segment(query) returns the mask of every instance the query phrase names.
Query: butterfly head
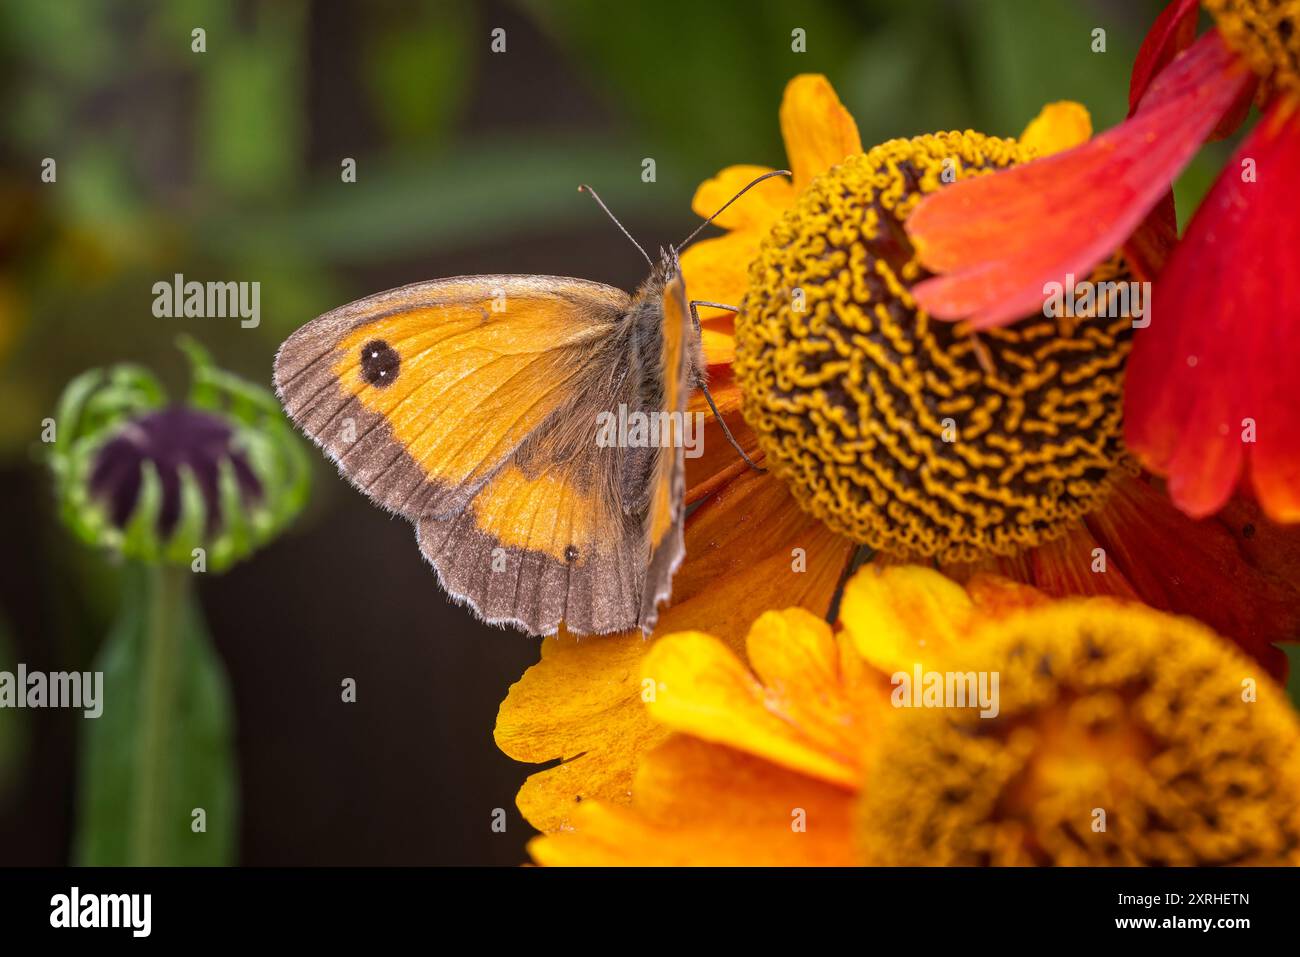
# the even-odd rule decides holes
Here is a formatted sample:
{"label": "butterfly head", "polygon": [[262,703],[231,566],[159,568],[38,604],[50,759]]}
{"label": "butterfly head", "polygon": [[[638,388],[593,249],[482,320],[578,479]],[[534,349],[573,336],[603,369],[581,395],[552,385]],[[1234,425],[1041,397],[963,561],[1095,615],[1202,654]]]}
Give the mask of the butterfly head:
{"label": "butterfly head", "polygon": [[680,274],[679,249],[670,245],[659,249],[659,261],[655,267],[658,274],[666,281]]}
{"label": "butterfly head", "polygon": [[680,273],[679,252],[694,239],[696,235],[713,221],[733,203],[753,187],[767,179],[777,176],[792,176],[789,170],[773,170],[758,176],[738,192],[711,216],[697,227],[689,236],[675,246],[661,247],[659,251],[659,263],[652,261],[644,249],[613,214],[592,188],[585,184],[579,185],[578,190],[589,194],[614,223],[633,244],[651,266],[653,276],[661,277],[666,281]]}

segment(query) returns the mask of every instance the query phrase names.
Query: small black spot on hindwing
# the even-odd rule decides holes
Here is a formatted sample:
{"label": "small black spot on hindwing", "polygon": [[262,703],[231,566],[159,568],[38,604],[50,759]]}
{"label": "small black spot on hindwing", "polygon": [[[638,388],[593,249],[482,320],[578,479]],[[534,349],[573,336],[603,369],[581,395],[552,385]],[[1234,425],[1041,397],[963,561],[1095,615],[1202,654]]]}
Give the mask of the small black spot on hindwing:
{"label": "small black spot on hindwing", "polygon": [[396,380],[400,367],[400,358],[397,352],[383,340],[371,340],[361,347],[361,367],[363,379],[370,385],[382,388],[387,386]]}
{"label": "small black spot on hindwing", "polygon": [[578,558],[579,552],[576,546],[571,544],[565,548],[564,556],[567,562],[572,563]]}

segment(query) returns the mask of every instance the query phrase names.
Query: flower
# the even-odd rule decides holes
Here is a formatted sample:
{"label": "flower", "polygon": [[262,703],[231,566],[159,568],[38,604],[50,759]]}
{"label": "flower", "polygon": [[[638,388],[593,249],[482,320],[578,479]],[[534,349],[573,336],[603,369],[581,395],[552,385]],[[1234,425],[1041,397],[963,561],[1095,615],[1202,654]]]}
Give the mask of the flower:
{"label": "flower", "polygon": [[[1031,583],[1056,596],[1099,593],[1137,598],[1154,607],[1193,616],[1240,643],[1280,676],[1286,660],[1272,642],[1300,638],[1300,593],[1294,561],[1300,534],[1267,532],[1288,544],[1269,558],[1240,544],[1267,525],[1255,508],[1238,503],[1215,521],[1194,522],[1169,505],[1135,469],[1121,438],[1124,369],[1133,334],[1129,317],[1061,316],[975,333],[965,324],[936,323],[916,304],[911,287],[925,275],[905,239],[905,229],[919,203],[967,179],[993,179],[995,171],[1068,146],[1089,135],[1087,113],[1075,103],[1048,106],[1017,141],[966,131],[896,139],[845,160],[811,182],[761,240],[735,325],[732,374],[763,459],[809,512],[845,537],[876,550],[876,561],[933,560],[957,579],[981,568]],[[1099,282],[1127,277],[1128,257],[1112,257],[1092,273]],[[716,297],[706,273],[692,295]]]}
{"label": "flower", "polygon": [[[965,131],[894,140],[846,160],[816,180],[766,238],[752,267],[745,308],[737,320],[734,371],[744,397],[743,409],[771,466],[787,479],[805,508],[848,537],[892,554],[958,561],[1014,553],[1062,536],[1075,520],[1098,509],[1124,475],[1120,399],[1132,328],[1129,318],[1061,317],[976,336],[961,327],[935,322],[915,308],[909,289],[921,271],[911,251],[899,243],[900,228],[920,199],[947,183],[1023,162],[1037,151],[1011,140]],[[1124,279],[1128,267],[1118,259],[1096,274],[1100,280]]]}
{"label": "flower", "polygon": [[[687,288],[694,297],[734,305],[739,304],[746,289],[749,264],[757,258],[760,242],[813,179],[863,149],[857,126],[824,75],[798,75],[787,84],[779,116],[792,178],[788,181],[775,177],[762,183],[715,218],[714,223],[728,231],[726,236],[694,242],[681,256],[681,267]],[[691,208],[704,219],[710,216],[756,178],[774,170],[757,165],[736,165],[724,169],[696,189]],[[734,312],[700,308],[705,351],[711,364],[729,363],[732,357]]]}
{"label": "flower", "polygon": [[67,385],[51,423],[51,463],[66,524],[83,540],[133,559],[192,567],[202,549],[204,570],[221,571],[273,537],[299,512],[307,497],[309,470],[305,454],[270,393],[215,368],[204,349],[185,337],[180,343],[191,363],[193,383],[188,403],[167,404],[161,385],[146,370],[127,365],[84,373]]}
{"label": "flower", "polygon": [[[826,221],[801,233],[800,224],[830,184],[861,172],[863,163],[890,163],[907,150],[964,148],[972,162],[952,167],[956,177],[978,173],[976,155],[1019,161],[1077,141],[1090,131],[1085,111],[1073,104],[1050,105],[1017,141],[955,133],[895,141],[846,161],[839,149],[858,146],[854,127],[823,77],[798,77],[788,87],[781,118],[799,191],[776,191],[770,179],[750,192],[768,197],[757,211],[728,210],[721,222],[731,233],[687,248],[681,260],[691,298],[746,305],[741,315],[709,318],[704,331],[710,386],[728,425],[747,454],[773,467],[765,474],[750,472],[709,419],[701,458],[687,461],[686,559],[674,579],[672,600],[649,642],[637,634],[580,640],[564,632],[542,643],[541,658],[511,689],[499,712],[495,738],[503,751],[520,762],[561,762],[529,777],[519,793],[518,804],[528,822],[547,833],[569,828],[577,808],[596,799],[608,805],[629,802],[638,756],[665,739],[668,730],[653,722],[641,704],[640,662],[663,634],[691,627],[709,632],[741,655],[752,608],[796,605],[823,619],[863,543],[877,549],[875,563],[943,557],[943,571],[960,582],[991,570],[1057,595],[1106,593],[1195,616],[1239,642],[1279,674],[1286,659],[1271,643],[1300,636],[1300,575],[1300,537],[1287,537],[1260,520],[1255,507],[1242,502],[1212,521],[1194,522],[1174,509],[1115,449],[1123,334],[1110,344],[1097,328],[1043,349],[1090,353],[1078,365],[1051,360],[1036,369],[1032,347],[1017,351],[1018,332],[988,336],[984,347],[944,326],[932,333],[947,340],[932,361],[960,375],[959,385],[1015,386],[1060,367],[1081,404],[1075,423],[1090,419],[1092,449],[1071,466],[1095,486],[1078,494],[1090,508],[1065,506],[1034,538],[991,548],[997,537],[974,538],[952,551],[906,549],[903,533],[868,540],[859,523],[811,505],[827,466],[793,469],[795,438],[780,437],[761,409],[764,356],[762,334],[792,297],[764,290],[769,275],[798,239],[808,244],[805,266],[847,235],[847,227]],[[808,293],[810,322],[822,322],[832,303],[844,315],[877,307],[893,309],[904,337],[923,324],[906,287],[920,275],[902,264],[893,284],[880,272],[843,283],[848,268]],[[695,205],[706,216],[730,197],[724,182],[744,185],[763,169],[733,166],[702,186]],[[924,371],[914,362],[901,361],[885,374],[917,396]],[[979,428],[980,410],[955,408],[952,416],[963,427]],[[922,180],[927,189],[939,189],[945,174],[941,161]],[[878,216],[875,224],[901,237],[901,226]],[[915,192],[902,197],[901,216],[920,198]],[[862,252],[835,252],[860,268]],[[870,357],[858,356],[859,372],[870,375]],[[699,395],[692,410],[708,411]],[[977,350],[995,367],[987,373]]]}
{"label": "flower", "polygon": [[[933,570],[912,566],[861,570],[846,587],[838,631],[801,609],[764,612],[746,635],[748,668],[728,645],[699,630],[670,634],[659,641],[643,662],[647,711],[674,735],[641,758],[631,805],[583,804],[566,832],[536,838],[528,848],[536,862],[549,865],[1300,864],[1300,722],[1281,691],[1232,645],[1196,623],[1109,598],[1054,600],[1003,579],[984,578],[963,589]],[[927,694],[957,686],[980,689],[978,700]],[[925,695],[904,682],[924,674]]]}
{"label": "flower", "polygon": [[[934,316],[946,319],[969,317],[979,329],[1009,323],[1039,308],[1046,284],[1086,273],[1122,245],[1153,284],[1149,326],[1136,334],[1125,402],[1126,441],[1145,467],[1168,477],[1169,491],[1178,506],[1197,518],[1222,509],[1245,476],[1267,515],[1277,522],[1300,522],[1300,444],[1292,440],[1289,417],[1300,402],[1300,273],[1293,253],[1300,241],[1300,194],[1292,172],[1300,163],[1300,3],[1295,0],[1205,0],[1216,26],[1195,42],[1196,0],[1174,0],[1145,40],[1133,72],[1130,119],[1076,149],[935,196],[918,207],[907,228],[925,267],[941,275],[916,286],[916,299]],[[1256,91],[1264,114],[1229,162],[1165,262],[1164,252],[1173,232],[1169,185],[1208,137],[1236,128]]]}

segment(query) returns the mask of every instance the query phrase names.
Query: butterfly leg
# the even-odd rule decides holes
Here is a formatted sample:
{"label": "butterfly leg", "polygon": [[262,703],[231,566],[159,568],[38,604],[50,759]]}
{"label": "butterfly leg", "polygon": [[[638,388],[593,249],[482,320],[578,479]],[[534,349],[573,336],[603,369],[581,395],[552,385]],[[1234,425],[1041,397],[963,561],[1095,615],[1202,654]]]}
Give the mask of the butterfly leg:
{"label": "butterfly leg", "polygon": [[[737,442],[719,411],[703,376],[699,375],[696,384],[702,391],[726,438],[750,468],[760,473],[767,472],[766,468],[758,466]],[[697,307],[701,305],[726,310],[734,313],[739,312],[739,307],[715,302],[700,300],[693,300],[688,303],[697,336],[702,335],[701,324]]]}

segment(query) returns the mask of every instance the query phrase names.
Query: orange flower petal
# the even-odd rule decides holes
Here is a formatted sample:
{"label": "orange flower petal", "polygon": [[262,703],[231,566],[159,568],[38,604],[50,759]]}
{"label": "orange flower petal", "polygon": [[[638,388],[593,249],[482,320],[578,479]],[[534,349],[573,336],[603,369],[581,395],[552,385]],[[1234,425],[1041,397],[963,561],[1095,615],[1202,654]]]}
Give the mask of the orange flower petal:
{"label": "orange flower petal", "polygon": [[739,650],[757,608],[802,607],[824,617],[856,545],[834,533],[799,507],[783,482],[769,474],[747,471],[704,501],[689,518],[686,527],[687,560],[674,578],[674,602],[667,613],[677,610],[681,604],[692,603],[694,615],[675,615],[673,628],[660,625],[658,634],[694,627],[726,640]]}
{"label": "orange flower petal", "polygon": [[[1153,291],[1151,326],[1138,332],[1127,376],[1125,416],[1127,442],[1146,466],[1168,478],[1170,493],[1179,506],[1195,517],[1214,513],[1231,497],[1244,467],[1249,467],[1253,487],[1266,512],[1277,521],[1300,522],[1300,445],[1293,426],[1300,399],[1300,271],[1295,256],[1300,244],[1300,187],[1295,172],[1300,166],[1300,108],[1280,98],[1236,153],[1197,212]],[[1246,181],[1247,160],[1256,176]]]}
{"label": "orange flower petal", "polygon": [[[702,453],[698,458],[686,458],[687,502],[693,504],[750,468],[727,440],[721,425],[709,407],[702,391],[696,390],[690,399],[688,411],[705,415],[702,443]],[[753,461],[760,462],[763,458],[752,430],[745,421],[740,407],[741,393],[729,367],[724,367],[710,376],[710,391],[726,424],[732,435]]]}
{"label": "orange flower petal", "polygon": [[994,575],[976,574],[965,587],[981,618],[1000,619],[1027,609],[1049,604],[1051,599],[1046,594],[1031,586]]}
{"label": "orange flower petal", "polygon": [[846,698],[838,692],[838,647],[827,622],[799,608],[783,612],[767,611],[753,624],[747,646],[761,655],[778,690],[772,695],[721,641],[701,632],[684,632],[665,636],[646,656],[642,667],[643,683],[654,690],[647,692],[647,709],[660,724],[703,740],[725,745],[825,781],[854,789],[860,776],[856,749],[841,753],[827,749],[825,735],[817,735],[820,714],[806,728],[785,706],[809,694],[822,696],[843,724],[850,718]]}
{"label": "orange flower petal", "polygon": [[747,636],[746,647],[751,667],[764,686],[766,706],[796,726],[824,755],[831,756],[840,766],[856,768],[853,784],[859,783],[863,747],[874,739],[875,731],[890,711],[888,679],[859,656],[845,632],[833,633],[830,626],[801,609],[788,609],[783,612],[768,612],[757,620]]}
{"label": "orange flower petal", "polygon": [[588,796],[619,800],[627,798],[637,755],[662,740],[664,734],[644,717],[632,676],[637,675],[646,642],[639,634],[577,638],[563,631],[557,636],[542,640],[541,657],[510,689],[498,712],[494,740],[502,751],[519,762],[540,763],[564,759],[557,767],[529,776],[518,794],[517,803],[525,818],[542,832],[567,826],[576,802]]}
{"label": "orange flower petal", "polygon": [[[992,576],[1005,578],[1018,583],[1033,584],[1035,580],[1034,571],[1029,551],[1023,551],[1013,556],[987,556],[980,560],[968,562],[940,562],[937,566],[946,576],[966,586],[976,575]],[[885,556],[876,555],[873,559],[873,563],[880,564]]]}
{"label": "orange flower petal", "polygon": [[1103,547],[1084,521],[1080,520],[1059,539],[1024,551],[1015,556],[994,556],[978,562],[943,563],[940,567],[944,574],[963,585],[982,614],[998,617],[1025,605],[1040,603],[1048,599],[1075,596],[1105,596],[1133,600],[1139,596],[1114,562],[1107,561],[1104,572],[1092,570],[1098,565],[1094,550]]}
{"label": "orange flower petal", "polygon": [[[497,716],[496,741],[501,750],[517,760],[537,763],[563,759],[560,765],[530,776],[518,794],[519,809],[534,827],[547,832],[570,826],[573,812],[583,798],[624,804],[629,798],[635,764],[647,748],[663,740],[667,732],[651,720],[641,700],[640,662],[655,640],[634,635],[576,638],[563,632],[542,642],[542,658],[513,685]],[[750,471],[716,492],[693,511],[685,526],[687,557],[674,579],[672,603],[661,616],[656,636],[691,627],[708,631],[741,652],[754,607],[799,606],[824,615],[854,547],[802,511],[779,479]],[[804,549],[806,571],[793,570],[792,550]]]}
{"label": "orange flower petal", "polygon": [[[784,177],[773,177],[757,185],[713,220],[714,224],[727,230],[750,229],[765,232],[785,210],[792,205],[797,195],[792,184]],[[699,186],[692,201],[692,210],[705,219],[717,212],[758,177],[771,172],[771,168],[751,165],[737,165],[726,168]]]}
{"label": "orange flower petal", "polygon": [[[681,254],[681,267],[688,297],[693,300],[704,300],[739,306],[747,290],[749,265],[757,258],[762,233],[752,230],[740,230],[721,237],[699,241],[692,244]],[[734,320],[734,314],[707,307],[697,307],[702,323],[707,328],[723,316],[729,322]],[[734,346],[723,350],[723,354],[710,353],[706,343],[706,357],[711,365],[734,355]],[[721,344],[714,342],[714,350]]]}
{"label": "orange flower petal", "polygon": [[853,834],[854,794],[727,748],[676,735],[646,755],[635,779],[635,807],[584,804],[573,817],[574,830],[535,839],[528,847],[535,861],[542,865],[735,866],[850,866],[858,863]]}
{"label": "orange flower petal", "polygon": [[715,310],[708,307],[699,307],[701,318],[701,336],[706,365],[714,376],[725,370],[729,371],[735,356],[735,312],[729,311]]}
{"label": "orange flower petal", "polygon": [[1109,560],[1104,548],[1081,520],[1062,538],[1035,548],[1030,555],[1035,586],[1049,595],[1059,598],[1074,596],[1108,596],[1133,600],[1138,597],[1135,589],[1115,562]]}
{"label": "orange flower petal", "polygon": [[822,75],[805,74],[797,76],[788,83],[780,110],[780,123],[793,178],[793,190],[795,194],[801,191],[816,177],[838,164],[846,157],[864,151],[854,118],[844,107],[828,80]]}
{"label": "orange flower petal", "polygon": [[701,333],[702,346],[708,366],[731,365],[735,357],[735,339],[734,334],[727,332],[720,332],[702,324]]}
{"label": "orange flower petal", "polygon": [[1068,274],[1081,278],[1122,245],[1165,192],[1251,77],[1246,68],[1212,31],[1170,65],[1152,84],[1136,116],[1081,146],[995,174],[964,180],[931,195],[921,202],[906,224],[923,264],[934,272],[948,274],[919,283],[912,291],[922,307],[941,319],[971,318],[976,329],[1002,325],[1041,310],[1047,283],[1065,283]]}

